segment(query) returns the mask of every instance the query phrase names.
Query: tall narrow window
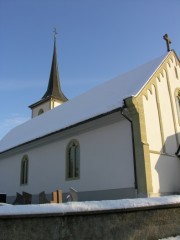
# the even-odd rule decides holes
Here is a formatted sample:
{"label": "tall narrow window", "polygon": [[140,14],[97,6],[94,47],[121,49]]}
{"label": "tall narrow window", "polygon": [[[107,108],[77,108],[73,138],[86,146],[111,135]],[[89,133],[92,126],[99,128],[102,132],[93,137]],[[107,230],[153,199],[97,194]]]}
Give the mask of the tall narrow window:
{"label": "tall narrow window", "polygon": [[69,179],[76,179],[80,177],[80,146],[77,140],[71,140],[67,146],[66,153],[66,178]]}
{"label": "tall narrow window", "polygon": [[26,185],[28,182],[28,156],[26,155],[24,156],[23,157],[21,163],[21,168],[20,183],[22,185]]}

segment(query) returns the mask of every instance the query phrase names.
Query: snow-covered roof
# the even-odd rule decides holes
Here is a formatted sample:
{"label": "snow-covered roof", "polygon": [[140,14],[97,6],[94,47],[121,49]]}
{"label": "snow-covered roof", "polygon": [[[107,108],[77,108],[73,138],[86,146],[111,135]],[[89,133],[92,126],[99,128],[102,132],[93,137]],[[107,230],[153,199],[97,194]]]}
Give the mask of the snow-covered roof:
{"label": "snow-covered roof", "polygon": [[166,54],[151,61],[135,69],[117,77],[102,84],[75,98],[55,108],[16,127],[9,132],[0,142],[0,153],[28,142],[55,132],[100,115],[106,113],[110,112],[114,110],[123,106],[123,100],[128,97],[132,96],[136,96],[146,84],[151,77],[164,61],[170,53],[166,53]]}

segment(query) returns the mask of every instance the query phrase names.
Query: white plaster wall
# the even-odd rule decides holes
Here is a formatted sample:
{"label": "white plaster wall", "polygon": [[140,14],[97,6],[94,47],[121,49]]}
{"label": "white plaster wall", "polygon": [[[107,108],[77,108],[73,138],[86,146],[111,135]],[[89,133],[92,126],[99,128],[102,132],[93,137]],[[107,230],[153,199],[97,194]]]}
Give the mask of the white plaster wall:
{"label": "white plaster wall", "polygon": [[[84,160],[82,163],[82,177],[87,185],[89,185],[89,190],[98,189],[107,189],[120,188],[133,187],[134,185],[133,159],[132,150],[131,133],[130,124],[126,119],[120,122],[98,129],[98,131],[92,131],[87,134],[83,134],[81,137],[82,147],[82,159]],[[87,170],[90,174],[86,175]],[[83,182],[81,182],[81,186],[83,187]]]}
{"label": "white plaster wall", "polygon": [[159,153],[162,149],[162,141],[160,129],[159,116],[157,106],[156,95],[156,91],[154,85],[152,85],[151,90],[151,92],[149,91],[148,90],[147,99],[144,95],[143,98],[144,111],[145,117],[146,127],[147,141],[149,145],[149,149],[155,151],[159,151]]}
{"label": "white plaster wall", "polygon": [[6,193],[9,195],[13,194],[14,195],[19,188],[20,184],[20,169],[21,163],[19,160],[20,156],[15,156],[17,157],[11,157],[7,159],[0,160],[0,192],[5,193]]}
{"label": "white plaster wall", "polygon": [[180,192],[180,173],[179,175],[180,169],[180,162],[178,158],[176,157],[164,155],[160,155],[151,153],[150,155],[151,163],[151,168],[154,170],[152,171],[153,175],[152,179],[153,185],[153,193],[173,193]]}
{"label": "white plaster wall", "polygon": [[51,101],[50,101],[43,103],[40,105],[36,107],[32,110],[32,117],[34,117],[38,116],[39,110],[41,109],[45,112],[58,106],[62,104],[61,100],[60,102],[58,102],[54,100],[53,100]]}
{"label": "white plaster wall", "polygon": [[60,102],[54,101],[53,104],[53,108],[54,108],[62,104],[64,102]]}
{"label": "white plaster wall", "polygon": [[[177,150],[177,144],[175,134],[175,129],[173,119],[172,105],[171,105],[169,89],[168,88],[167,75],[165,71],[163,72],[164,76],[161,75],[160,78],[160,83],[159,80],[157,86],[159,95],[160,103],[160,109],[162,117],[163,132],[164,136],[165,146],[165,152],[170,154],[174,154]],[[174,79],[172,78],[170,78],[170,82],[174,81]],[[168,137],[171,136],[171,141],[168,140]],[[173,96],[173,101],[174,99],[174,94]]]}
{"label": "white plaster wall", "polygon": [[[154,85],[151,85],[151,91],[148,90],[147,95],[147,99],[143,95],[143,102],[145,117],[147,140],[150,150],[155,151],[162,151],[162,141],[164,141],[164,152],[170,154],[174,154],[177,150],[180,141],[179,131],[180,133],[180,127],[178,119],[177,109],[175,97],[175,90],[180,87],[180,79],[177,79],[175,72],[175,65],[179,73],[180,69],[176,64],[174,57],[172,62],[170,60],[170,67],[167,62],[167,67],[168,71],[163,70],[161,75],[156,78],[156,90]],[[160,114],[162,119],[162,137],[160,130]],[[179,142],[177,142],[176,135],[178,136]],[[159,102],[159,113],[158,110],[158,100]],[[169,84],[167,83],[169,78]],[[168,137],[171,136],[171,139]],[[180,72],[179,75],[180,78]]]}
{"label": "white plaster wall", "polygon": [[[16,191],[20,192],[25,191],[32,193],[38,193],[45,190],[48,194],[57,189],[61,189],[65,192],[69,191],[69,187],[73,187],[80,191],[100,190],[122,188],[134,187],[133,157],[132,153],[131,130],[129,122],[126,119],[109,125],[92,130],[86,132],[78,135],[74,135],[66,139],[57,141],[23,153],[7,159],[1,160],[0,179],[7,179],[7,173],[10,165],[12,165],[12,170],[13,174],[9,174],[11,178],[10,182],[5,181],[3,185],[0,180],[0,192],[3,191],[10,195],[14,195]],[[66,147],[71,139],[77,139],[80,144],[80,180],[66,181],[65,178]],[[29,178],[27,186],[20,186],[20,168],[21,160],[24,154],[27,154],[29,158]]]}
{"label": "white plaster wall", "polygon": [[[159,121],[158,119],[157,100],[154,87],[152,84],[152,95],[149,91],[148,96],[148,100],[143,96],[143,101],[145,117],[147,140],[149,144],[151,169],[152,177],[153,193],[159,193],[180,192],[180,160],[176,157],[175,153],[180,142],[180,136],[179,138],[180,128],[178,119],[178,115],[177,108],[175,98],[175,92],[176,88],[180,88],[180,68],[176,64],[174,56],[172,60],[169,65],[167,62],[167,71],[163,70],[162,74],[156,78],[156,90],[158,94],[159,98],[160,113],[162,117],[162,127],[165,146],[163,150],[160,146],[160,141],[161,137]],[[179,77],[178,79],[175,73],[175,65],[178,72]],[[178,137],[178,142],[177,139],[177,135]],[[152,152],[156,152],[156,154]]]}
{"label": "white plaster wall", "polygon": [[[178,134],[178,140],[180,144],[180,119],[179,119],[177,107],[175,99],[175,91],[176,89],[180,89],[180,66],[178,65],[177,64],[175,59],[173,56],[172,61],[170,61],[170,66],[168,63],[167,65],[169,78],[170,80],[170,88],[171,94],[174,98],[173,97],[173,102],[172,102],[175,114],[175,122]],[[175,73],[175,67],[176,67],[178,75],[178,79]]]}
{"label": "white plaster wall", "polygon": [[44,103],[43,103],[40,105],[36,107],[32,110],[32,117],[34,117],[38,116],[38,113],[40,109],[43,109],[44,112],[48,111],[49,109],[50,111],[50,102],[49,101]]}

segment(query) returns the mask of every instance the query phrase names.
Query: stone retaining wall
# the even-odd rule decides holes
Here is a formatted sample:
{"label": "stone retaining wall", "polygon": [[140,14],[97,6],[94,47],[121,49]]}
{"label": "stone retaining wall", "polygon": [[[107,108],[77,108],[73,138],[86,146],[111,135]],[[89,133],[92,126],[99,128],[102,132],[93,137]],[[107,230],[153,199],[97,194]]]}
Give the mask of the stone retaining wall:
{"label": "stone retaining wall", "polygon": [[115,239],[120,240],[139,240],[167,238],[167,237],[172,236],[180,235],[180,204],[172,204],[168,205],[146,207],[142,207],[131,209],[127,209],[95,211],[91,211],[72,213],[22,215],[16,216],[12,215],[4,216],[0,216],[0,240],[56,240],[60,239],[67,240],[94,240],[98,239],[107,240]]}

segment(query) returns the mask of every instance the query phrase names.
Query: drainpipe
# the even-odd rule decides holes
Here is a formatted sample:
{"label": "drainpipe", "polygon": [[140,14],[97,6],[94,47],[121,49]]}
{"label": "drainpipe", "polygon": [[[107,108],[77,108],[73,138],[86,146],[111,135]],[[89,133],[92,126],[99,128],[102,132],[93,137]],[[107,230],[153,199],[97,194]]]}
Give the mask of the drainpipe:
{"label": "drainpipe", "polygon": [[135,181],[134,181],[136,192],[137,190],[137,186],[138,188],[137,183],[137,178],[136,163],[135,148],[135,143],[133,131],[133,123],[131,119],[125,114],[124,110],[128,108],[127,107],[124,99],[124,104],[122,108],[121,107],[121,112],[122,116],[130,122],[131,126],[132,143],[133,151],[133,155],[134,171]]}

